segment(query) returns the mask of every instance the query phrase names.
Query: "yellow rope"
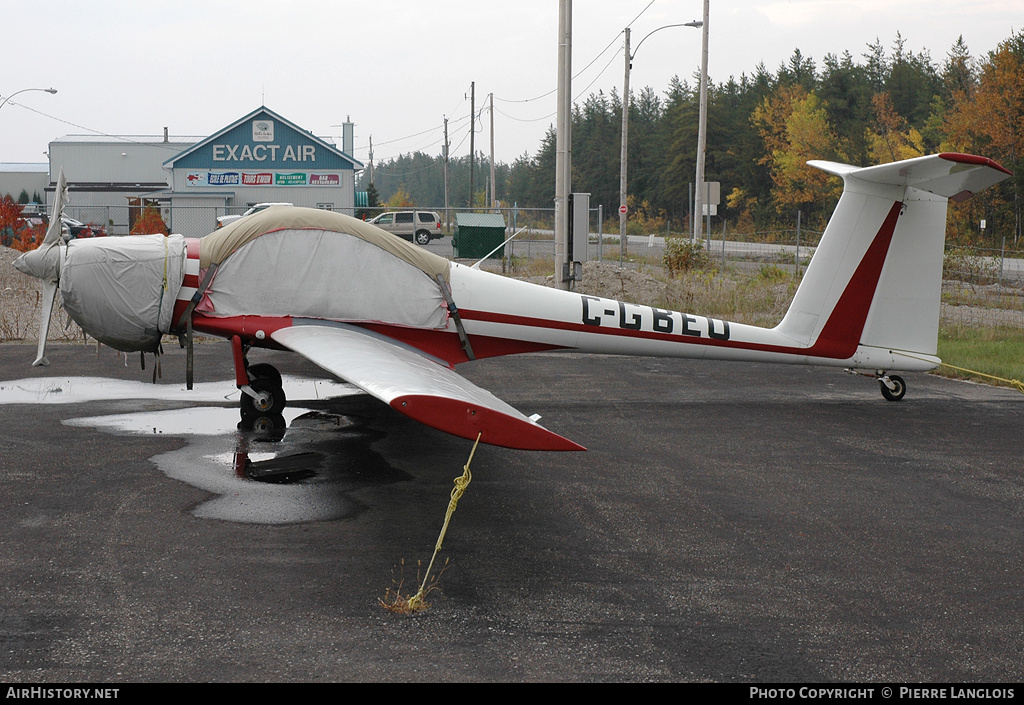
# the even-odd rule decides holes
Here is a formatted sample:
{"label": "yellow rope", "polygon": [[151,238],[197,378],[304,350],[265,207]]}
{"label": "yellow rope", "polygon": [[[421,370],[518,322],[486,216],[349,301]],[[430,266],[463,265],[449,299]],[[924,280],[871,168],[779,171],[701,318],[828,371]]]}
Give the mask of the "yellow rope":
{"label": "yellow rope", "polygon": [[[482,434],[479,432],[461,476],[454,479],[454,487],[450,495],[450,499],[443,525],[436,543],[434,552],[417,593],[401,604],[400,612],[415,612],[423,609],[428,605],[423,601],[428,591],[427,585],[434,562],[442,546],[450,520],[457,506],[458,500],[462,497],[472,478],[470,466]],[[395,599],[396,604],[401,602],[400,597],[397,593]]]}
{"label": "yellow rope", "polygon": [[[1016,379],[1008,379],[949,364],[940,361],[939,365],[945,367],[970,374],[1002,382],[1012,386],[1024,394],[1024,382]],[[934,360],[930,360],[904,352],[900,352],[897,354],[928,362],[934,362]]]}
{"label": "yellow rope", "polygon": [[1015,388],[1024,394],[1024,382],[1016,379],[1007,379],[952,365],[945,363],[939,363],[943,366],[946,367],[970,374],[1003,382]]}

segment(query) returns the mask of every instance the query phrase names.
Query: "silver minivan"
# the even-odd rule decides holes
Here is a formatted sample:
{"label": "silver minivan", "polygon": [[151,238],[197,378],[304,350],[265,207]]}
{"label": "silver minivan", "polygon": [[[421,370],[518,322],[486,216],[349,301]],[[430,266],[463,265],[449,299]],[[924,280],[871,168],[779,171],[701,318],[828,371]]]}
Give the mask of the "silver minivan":
{"label": "silver minivan", "polygon": [[394,211],[380,214],[369,222],[374,225],[394,234],[422,245],[428,244],[431,240],[443,237],[440,217],[436,212],[422,211]]}

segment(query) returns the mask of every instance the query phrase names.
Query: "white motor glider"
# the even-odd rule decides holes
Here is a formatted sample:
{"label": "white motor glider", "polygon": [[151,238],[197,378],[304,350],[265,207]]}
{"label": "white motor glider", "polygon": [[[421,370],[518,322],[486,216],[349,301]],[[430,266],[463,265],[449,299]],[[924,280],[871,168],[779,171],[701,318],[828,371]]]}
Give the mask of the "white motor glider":
{"label": "white motor glider", "polygon": [[455,435],[511,448],[582,451],[579,445],[548,430],[454,372],[456,363],[514,353],[560,350],[580,352],[837,366],[873,372],[887,400],[901,399],[907,388],[891,371],[923,371],[935,367],[947,199],[961,199],[1012,175],[990,159],[962,154],[942,154],[865,168],[827,162],[810,163],[844,179],[844,191],[784,320],[769,329],[533,285],[451,262],[354,218],[314,209],[275,207],[237,221],[201,239],[157,235],[62,241],[59,226],[65,188],[62,172],[50,228],[41,247],[15,260],[16,268],[46,281],[37,364],[46,364],[44,349],[54,291],[59,287],[65,310],[90,336],[120,351],[157,352],[163,334],[177,334],[189,349],[187,374],[191,385],[191,341],[193,330],[231,340],[243,417],[278,418],[286,402],[278,372],[266,364],[249,365],[245,355],[252,346],[293,350],[419,422]]}

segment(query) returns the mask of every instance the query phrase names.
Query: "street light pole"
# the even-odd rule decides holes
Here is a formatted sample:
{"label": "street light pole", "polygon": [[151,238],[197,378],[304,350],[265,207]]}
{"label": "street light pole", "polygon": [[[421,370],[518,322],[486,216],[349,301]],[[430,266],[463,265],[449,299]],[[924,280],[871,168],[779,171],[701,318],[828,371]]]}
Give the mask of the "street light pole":
{"label": "street light pole", "polygon": [[46,92],[52,94],[56,94],[57,90],[51,87],[46,89],[38,88],[29,88],[20,90],[13,93],[3,100],[3,102],[0,102],[0,109],[12,98],[16,95],[24,92],[33,91],[37,91]]}
{"label": "street light pole", "polygon": [[622,106],[620,165],[620,197],[619,220],[620,252],[620,266],[626,257],[627,247],[626,223],[627,219],[627,170],[629,98],[629,82],[632,56],[630,50],[630,30],[627,26],[624,31],[625,37],[625,70],[623,87]]}
{"label": "street light pole", "polygon": [[709,0],[704,0],[703,9],[703,32],[698,136],[698,144],[693,222],[693,241],[699,243],[702,239],[702,222],[705,197],[705,168],[708,74],[708,42]]}
{"label": "street light pole", "polygon": [[568,197],[571,187],[571,50],[572,24],[572,0],[560,0],[559,8],[558,64],[557,120],[556,135],[555,231],[554,280],[558,289],[569,290],[569,282],[565,277],[564,268],[567,262],[568,248]]}
{"label": "street light pole", "polygon": [[620,158],[620,197],[619,220],[620,248],[620,265],[626,256],[627,248],[626,223],[627,219],[627,176],[628,154],[628,124],[630,91],[629,84],[632,60],[642,43],[654,33],[669,27],[689,27],[698,28],[702,26],[702,21],[694,21],[689,23],[666,25],[658,28],[647,34],[632,52],[630,46],[630,27],[625,28],[624,32],[625,38],[625,64],[622,101],[622,116]]}

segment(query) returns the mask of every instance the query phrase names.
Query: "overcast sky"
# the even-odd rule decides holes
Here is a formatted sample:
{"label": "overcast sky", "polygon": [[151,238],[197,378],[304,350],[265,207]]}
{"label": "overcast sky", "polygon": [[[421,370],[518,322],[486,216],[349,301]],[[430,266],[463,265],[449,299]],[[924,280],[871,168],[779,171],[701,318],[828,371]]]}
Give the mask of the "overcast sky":
{"label": "overcast sky", "polygon": [[[494,93],[496,159],[508,162],[525,153],[534,154],[555,113],[558,0],[310,0],[288,3],[257,0],[5,1],[1,94],[5,98],[22,88],[56,88],[59,93],[22,92],[0,109],[0,162],[45,162],[48,141],[69,134],[157,135],[167,126],[171,134],[208,136],[263,104],[317,135],[339,137],[347,115],[356,123],[356,158],[366,163],[372,135],[375,163],[413,150],[440,155],[443,118],[448,117],[453,154],[468,154],[469,91],[475,81],[478,110]],[[820,66],[825,54],[849,52],[859,61],[876,38],[890,49],[899,31],[911,53],[927,51],[938,65],[961,34],[974,56],[983,56],[1024,25],[1024,0],[711,0],[709,70],[713,82],[752,72],[760,61],[773,71],[798,48]],[[573,96],[621,88],[623,79],[622,29],[631,24],[633,47],[657,27],[701,19],[703,0],[575,0],[573,18]],[[689,80],[699,70],[701,30],[676,26],[653,34],[636,52],[630,81],[635,90],[648,85],[663,95],[673,75]],[[482,113],[476,149],[488,151],[490,114]]]}

